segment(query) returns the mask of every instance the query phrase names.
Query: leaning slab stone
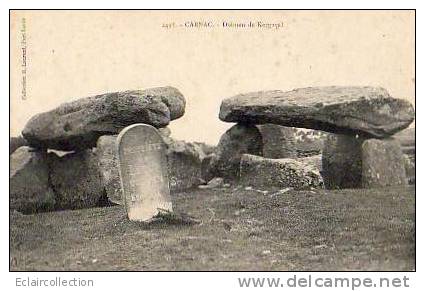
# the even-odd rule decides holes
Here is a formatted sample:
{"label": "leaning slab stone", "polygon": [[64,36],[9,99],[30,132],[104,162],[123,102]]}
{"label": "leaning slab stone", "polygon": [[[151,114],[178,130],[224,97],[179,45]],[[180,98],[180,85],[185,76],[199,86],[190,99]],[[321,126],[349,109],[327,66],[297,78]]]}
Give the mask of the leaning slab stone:
{"label": "leaning slab stone", "polygon": [[144,124],[136,124],[127,127],[120,132],[117,139],[117,149],[119,157],[119,169],[121,180],[121,184],[123,191],[123,198],[127,211],[128,219],[137,221],[146,221],[152,218],[159,213],[160,209],[172,211],[172,206],[169,187],[166,152],[166,147],[159,133],[154,127]]}
{"label": "leaning slab stone", "polygon": [[47,160],[47,154],[44,152],[39,152],[27,146],[21,146],[10,157],[10,208],[25,213],[32,213],[42,211],[52,210],[55,205],[55,194],[49,186],[49,172]]}
{"label": "leaning slab stone", "polygon": [[185,106],[185,98],[177,89],[170,87],[161,87],[144,90],[128,91],[104,94],[81,99],[63,104],[55,109],[35,116],[27,123],[22,133],[30,145],[37,147],[64,150],[78,150],[95,147],[99,136],[109,134],[115,134],[128,125],[136,123],[144,123],[159,127],[167,125],[171,120],[179,118],[184,114]]}
{"label": "leaning slab stone", "polygon": [[257,124],[272,123],[286,126],[316,129],[339,134],[357,134],[369,137],[384,137],[389,136],[409,126],[414,118],[414,108],[408,101],[391,97],[385,89],[372,87],[343,87],[333,86],[331,87],[314,87],[298,89],[289,92],[277,91],[265,91],[238,95],[224,100],[221,105],[219,116],[221,120],[229,122],[240,122]]}
{"label": "leaning slab stone", "polygon": [[242,184],[256,187],[261,186],[290,187],[297,189],[322,188],[323,182],[317,167],[294,159],[269,159],[253,155],[245,154],[242,157],[240,165],[240,180]]}
{"label": "leaning slab stone", "polygon": [[261,133],[256,126],[252,125],[237,124],[232,127],[223,134],[218,144],[215,152],[215,156],[212,157],[210,164],[211,175],[217,177],[222,177],[226,180],[236,180],[239,178],[240,162],[241,156],[244,154],[262,155],[262,151],[263,145]]}
{"label": "leaning slab stone", "polygon": [[297,155],[295,144],[295,132],[293,128],[272,124],[264,124],[262,125],[257,125],[257,127],[261,133],[262,137],[263,145],[263,157],[276,159],[279,158],[295,158]]}
{"label": "leaning slab stone", "polygon": [[116,150],[116,143],[117,135],[106,135],[100,137],[97,142],[96,150],[96,154],[98,159],[98,165],[103,187],[104,187],[107,196],[110,201],[119,205],[123,205],[122,196],[121,185],[118,167],[118,158]]}
{"label": "leaning slab stone", "polygon": [[87,150],[75,153],[70,153],[60,157],[53,153],[49,153],[50,173],[50,182],[52,187],[55,191],[56,197],[56,204],[58,209],[73,209],[93,207],[97,206],[101,197],[104,195],[104,189],[102,186],[100,173],[98,169],[98,160],[95,152],[91,150]]}
{"label": "leaning slab stone", "polygon": [[401,185],[407,185],[407,181],[404,157],[399,142],[393,139],[378,140],[376,139],[367,139],[362,146],[362,186],[365,188],[370,188],[390,186]]}
{"label": "leaning slab stone", "polygon": [[358,138],[346,135],[341,135],[329,134],[325,141],[322,156],[322,174],[325,186],[328,189],[360,188],[362,181],[362,144],[364,140],[362,138]]}

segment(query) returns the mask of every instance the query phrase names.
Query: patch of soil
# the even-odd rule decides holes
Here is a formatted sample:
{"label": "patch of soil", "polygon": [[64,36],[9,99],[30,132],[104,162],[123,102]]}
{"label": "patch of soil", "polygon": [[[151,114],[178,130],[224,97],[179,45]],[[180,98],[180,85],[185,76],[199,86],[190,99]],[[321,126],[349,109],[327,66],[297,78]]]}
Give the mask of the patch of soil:
{"label": "patch of soil", "polygon": [[12,271],[37,270],[107,271],[118,270],[254,270],[258,271],[313,270],[321,271],[344,270],[415,270],[415,191],[414,186],[378,189],[291,191],[280,193],[277,189],[245,190],[241,188],[200,189],[174,194],[173,199],[175,213],[185,213],[200,220],[200,224],[158,223],[147,225],[128,221],[124,209],[120,206],[24,215],[15,212],[10,214],[10,267]]}

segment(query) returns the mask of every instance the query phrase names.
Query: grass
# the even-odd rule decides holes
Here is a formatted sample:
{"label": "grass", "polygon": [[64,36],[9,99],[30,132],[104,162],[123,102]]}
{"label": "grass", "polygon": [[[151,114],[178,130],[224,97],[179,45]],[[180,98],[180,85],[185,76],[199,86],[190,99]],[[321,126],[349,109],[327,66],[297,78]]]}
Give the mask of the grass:
{"label": "grass", "polygon": [[311,270],[413,270],[415,266],[415,196],[414,187],[328,191],[324,190],[304,191],[290,191],[280,194],[274,189],[264,189],[267,193],[245,189],[240,188],[198,189],[173,195],[173,207],[177,213],[183,213],[198,223],[169,223],[169,218],[149,225],[127,221],[124,209],[120,206],[24,215],[11,212],[10,246],[11,254],[11,270],[172,270]]}

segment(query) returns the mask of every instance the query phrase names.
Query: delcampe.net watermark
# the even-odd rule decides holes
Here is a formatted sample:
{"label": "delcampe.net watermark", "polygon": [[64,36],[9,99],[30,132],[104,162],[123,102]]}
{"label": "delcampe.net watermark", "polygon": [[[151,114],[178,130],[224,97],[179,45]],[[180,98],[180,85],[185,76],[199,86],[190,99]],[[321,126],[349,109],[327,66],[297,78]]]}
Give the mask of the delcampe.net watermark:
{"label": "delcampe.net watermark", "polygon": [[313,287],[322,288],[344,288],[352,290],[365,287],[368,288],[380,288],[403,287],[409,287],[409,277],[405,276],[391,278],[387,277],[375,278],[366,277],[362,278],[356,277],[323,277],[310,275],[306,276],[295,275],[288,278],[270,277],[238,277],[238,286],[242,288],[244,287],[269,288],[309,288]]}

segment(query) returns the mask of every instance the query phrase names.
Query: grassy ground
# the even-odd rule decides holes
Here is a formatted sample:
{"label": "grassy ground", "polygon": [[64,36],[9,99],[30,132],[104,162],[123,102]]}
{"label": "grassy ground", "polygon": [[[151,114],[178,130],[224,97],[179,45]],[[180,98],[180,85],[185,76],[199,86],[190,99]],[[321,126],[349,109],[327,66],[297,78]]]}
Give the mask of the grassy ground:
{"label": "grassy ground", "polygon": [[189,214],[202,221],[199,225],[174,225],[159,223],[148,226],[128,221],[122,208],[118,206],[111,207],[46,213],[31,215],[11,214],[11,232],[10,241],[12,270],[316,270],[413,270],[415,266],[415,193],[413,187],[374,190],[306,191],[290,191],[280,195],[272,189],[267,193],[239,188],[193,190],[173,195],[175,211]]}

